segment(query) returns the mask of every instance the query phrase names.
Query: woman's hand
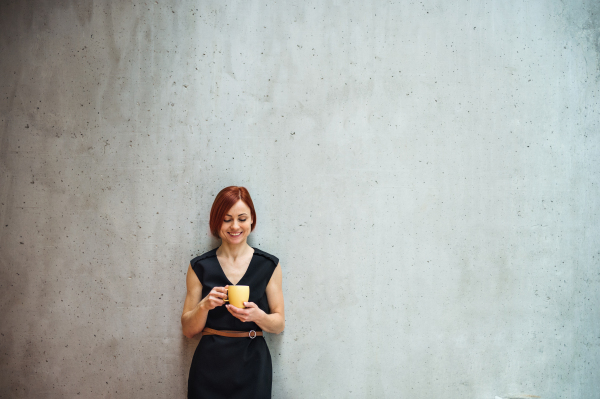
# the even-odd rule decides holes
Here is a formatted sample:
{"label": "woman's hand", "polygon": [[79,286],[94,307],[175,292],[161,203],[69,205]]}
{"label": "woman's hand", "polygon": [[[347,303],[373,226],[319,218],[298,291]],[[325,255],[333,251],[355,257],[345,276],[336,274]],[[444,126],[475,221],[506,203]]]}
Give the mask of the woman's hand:
{"label": "woman's hand", "polygon": [[211,310],[219,306],[221,306],[225,303],[224,301],[227,297],[227,291],[226,287],[214,287],[210,292],[201,302],[201,306],[206,310]]}
{"label": "woman's hand", "polygon": [[231,314],[238,319],[243,322],[256,322],[260,320],[266,313],[258,307],[255,303],[251,302],[244,302],[245,309],[241,309],[236,307],[232,305],[226,305],[226,307]]}

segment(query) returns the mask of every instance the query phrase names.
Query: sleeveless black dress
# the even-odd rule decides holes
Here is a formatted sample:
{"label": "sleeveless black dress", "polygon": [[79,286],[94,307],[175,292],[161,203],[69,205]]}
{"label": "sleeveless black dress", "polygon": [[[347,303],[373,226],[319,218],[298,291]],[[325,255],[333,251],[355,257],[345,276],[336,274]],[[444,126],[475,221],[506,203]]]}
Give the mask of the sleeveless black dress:
{"label": "sleeveless black dress", "polygon": [[[188,380],[188,399],[256,399],[271,398],[272,378],[271,356],[264,337],[248,338],[233,338],[214,335],[208,335],[201,338],[193,357]],[[255,248],[253,256],[245,274],[237,284],[250,286],[250,302],[254,302],[262,310],[269,314],[269,308],[265,289],[279,261],[274,256]],[[219,263],[214,249],[191,260],[191,266],[202,285],[202,299],[216,286],[234,285],[227,279]],[[224,305],[209,311],[205,327],[220,330],[251,331],[262,331],[255,322],[243,322],[231,315]]]}

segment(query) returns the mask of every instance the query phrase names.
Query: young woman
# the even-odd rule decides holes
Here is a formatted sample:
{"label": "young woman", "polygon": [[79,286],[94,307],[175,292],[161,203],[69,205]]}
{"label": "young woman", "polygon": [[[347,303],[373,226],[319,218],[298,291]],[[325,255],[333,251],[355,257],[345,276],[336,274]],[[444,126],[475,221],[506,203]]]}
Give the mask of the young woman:
{"label": "young woman", "polygon": [[[219,247],[191,260],[187,275],[187,292],[181,320],[184,336],[191,338],[201,332],[202,336],[193,357],[188,382],[188,398],[234,399],[239,398],[271,398],[272,374],[271,357],[262,332],[281,333],[285,326],[281,267],[276,257],[247,244],[247,238],[256,225],[256,215],[250,195],[244,187],[232,186],[222,190],[216,197],[211,210],[209,223],[212,234],[223,241]],[[237,284],[250,286],[250,297],[243,310],[225,302],[228,286]]]}

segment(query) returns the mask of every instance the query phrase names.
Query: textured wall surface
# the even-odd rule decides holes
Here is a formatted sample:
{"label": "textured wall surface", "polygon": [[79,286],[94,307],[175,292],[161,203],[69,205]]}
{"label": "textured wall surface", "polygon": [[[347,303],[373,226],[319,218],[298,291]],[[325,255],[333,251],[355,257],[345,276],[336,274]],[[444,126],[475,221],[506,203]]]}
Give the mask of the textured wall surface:
{"label": "textured wall surface", "polygon": [[0,398],[184,398],[190,361],[198,339],[187,340],[181,333],[180,319],[189,259],[219,244],[208,235],[208,213],[216,192],[231,184],[248,186],[257,208],[258,223],[249,243],[280,257],[284,273],[287,325],[283,335],[268,337],[274,364],[274,398],[492,398],[512,394],[556,398],[600,398],[600,5],[597,1],[519,0],[327,1],[281,2],[236,1],[3,1],[0,7],[0,320]]}

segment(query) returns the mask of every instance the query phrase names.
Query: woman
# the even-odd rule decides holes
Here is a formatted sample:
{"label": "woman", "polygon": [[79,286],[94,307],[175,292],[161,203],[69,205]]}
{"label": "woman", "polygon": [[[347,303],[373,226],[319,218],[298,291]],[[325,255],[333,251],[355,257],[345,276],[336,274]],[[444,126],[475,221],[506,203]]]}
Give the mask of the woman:
{"label": "woman", "polygon": [[[274,256],[248,245],[247,238],[256,225],[256,214],[248,191],[244,187],[232,186],[222,190],[216,197],[211,210],[209,223],[212,234],[223,241],[219,247],[193,259],[187,271],[187,294],[181,319],[184,336],[191,338],[201,332],[202,336],[193,357],[188,382],[188,398],[245,398],[270,398],[272,381],[271,356],[261,332],[280,333],[284,328],[284,303],[282,289],[282,274],[278,259]],[[228,286],[237,284],[250,286],[250,302],[244,302],[245,310],[226,303]]]}

